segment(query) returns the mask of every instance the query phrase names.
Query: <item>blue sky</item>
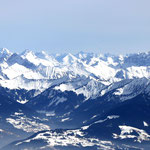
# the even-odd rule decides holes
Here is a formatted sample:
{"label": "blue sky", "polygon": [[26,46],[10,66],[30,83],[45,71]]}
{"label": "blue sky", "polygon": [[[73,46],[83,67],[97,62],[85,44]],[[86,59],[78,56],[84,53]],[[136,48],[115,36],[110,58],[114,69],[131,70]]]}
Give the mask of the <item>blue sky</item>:
{"label": "blue sky", "polygon": [[146,51],[150,50],[150,10],[149,8],[150,4],[150,0],[110,0],[10,0],[0,0],[0,47],[5,47],[13,51],[20,52],[25,49],[29,49],[37,51],[45,50],[50,53],[59,52],[68,52],[75,53],[81,51],[86,51],[100,53],[107,53],[122,54],[142,51]]}

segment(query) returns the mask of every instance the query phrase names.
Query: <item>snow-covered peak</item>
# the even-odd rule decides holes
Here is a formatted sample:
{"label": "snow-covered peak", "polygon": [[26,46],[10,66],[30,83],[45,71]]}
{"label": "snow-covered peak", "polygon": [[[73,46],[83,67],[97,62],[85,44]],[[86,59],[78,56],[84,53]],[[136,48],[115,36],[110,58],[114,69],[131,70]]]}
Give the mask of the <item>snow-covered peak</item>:
{"label": "snow-covered peak", "polygon": [[26,55],[30,53],[34,53],[32,50],[26,49],[19,55]]}
{"label": "snow-covered peak", "polygon": [[0,51],[0,62],[4,61],[5,59],[5,62],[8,58],[9,57],[13,54],[9,51],[9,50],[5,48],[1,48]]}
{"label": "snow-covered peak", "polygon": [[1,54],[13,54],[6,48],[1,48],[0,51]]}
{"label": "snow-covered peak", "polygon": [[21,57],[24,58],[29,59],[27,60],[31,60],[35,58],[36,57],[33,51],[29,50],[25,50],[22,54],[21,52]]}
{"label": "snow-covered peak", "polygon": [[48,59],[49,57],[49,55],[44,51],[40,51],[42,52],[37,52],[34,54],[38,57],[42,59]]}
{"label": "snow-covered peak", "polygon": [[71,64],[76,62],[77,60],[77,58],[73,55],[69,53],[69,54],[66,55],[63,59],[63,63],[66,64],[70,65]]}
{"label": "snow-covered peak", "polygon": [[[4,85],[5,82],[5,87],[10,86],[6,83],[15,82],[18,84],[13,88],[20,88],[22,83],[24,83],[24,87],[28,87],[26,81],[28,81],[28,86],[31,79],[33,85],[37,85],[36,89],[40,83],[41,84],[43,79],[46,84],[45,89],[49,84],[50,80],[59,80],[59,84],[62,78],[67,78],[67,84],[65,84],[67,90],[71,86],[77,83],[74,79],[79,79],[79,85],[84,93],[90,88],[92,92],[97,93],[94,89],[95,85],[112,85],[117,82],[129,79],[142,78],[150,78],[150,52],[145,53],[141,53],[123,56],[122,55],[116,56],[108,54],[96,54],[92,53],[80,52],[78,54],[74,55],[70,53],[66,54],[67,53],[54,55],[52,54],[48,54],[44,51],[34,53],[34,52],[30,50],[26,50],[19,55],[19,54],[9,52],[7,49],[3,48],[0,52],[0,65],[1,73],[3,77],[3,80],[0,80],[0,84]],[[85,80],[89,81],[89,83],[80,81],[84,76]],[[92,83],[91,79],[96,84],[91,84],[93,86],[88,86]],[[10,73],[13,72],[8,70],[13,70],[14,76]],[[75,90],[75,86],[73,86],[72,90]],[[81,92],[78,89],[77,93]],[[7,55],[1,55],[5,53]],[[21,78],[22,74],[24,78]],[[9,80],[9,81],[4,80],[6,79]]]}
{"label": "snow-covered peak", "polygon": [[22,54],[21,52],[21,57],[28,60],[30,62],[37,66],[41,64],[45,66],[45,65],[48,66],[48,63],[46,59],[46,53],[42,52],[40,53],[36,53],[36,55],[33,51],[27,50],[25,50]]}
{"label": "snow-covered peak", "polygon": [[124,66],[149,66],[150,64],[150,60],[149,62],[150,58],[150,52],[141,52],[143,53],[138,53],[127,55],[124,57]]}
{"label": "snow-covered peak", "polygon": [[81,51],[75,55],[77,56],[77,57],[81,59],[85,58],[89,56],[93,56],[95,54],[91,53]]}

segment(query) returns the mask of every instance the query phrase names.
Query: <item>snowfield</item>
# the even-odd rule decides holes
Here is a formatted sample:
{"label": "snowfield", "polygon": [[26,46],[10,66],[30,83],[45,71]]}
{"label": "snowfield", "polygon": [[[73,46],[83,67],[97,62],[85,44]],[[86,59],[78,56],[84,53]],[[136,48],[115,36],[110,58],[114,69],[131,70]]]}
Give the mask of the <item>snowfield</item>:
{"label": "snowfield", "polygon": [[[119,135],[118,135],[114,133],[113,136],[116,140],[116,138],[124,139],[128,139],[132,138],[136,140],[134,141],[137,141],[141,143],[143,141],[150,141],[150,135],[145,132],[144,130],[136,128],[129,126],[124,126],[126,125],[122,126],[119,126],[120,130],[121,130],[121,134]],[[133,134],[135,131],[137,134],[138,135]]]}
{"label": "snowfield", "polygon": [[[8,49],[4,48],[0,52],[0,85],[7,88],[12,89],[16,89],[37,90],[41,92],[50,87],[54,87],[54,89],[63,91],[72,91],[78,94],[82,94],[87,98],[85,99],[93,98],[93,99],[101,95],[103,95],[114,89],[114,95],[118,96],[122,96],[122,100],[125,100],[135,96],[144,90],[143,87],[149,86],[150,69],[150,65],[149,61],[150,53],[141,53],[123,56],[121,55],[117,56],[111,55],[106,55],[80,52],[80,53],[74,55],[69,53],[70,54],[48,54],[43,51],[34,53],[33,51],[27,50],[20,54],[12,53]],[[137,92],[133,94],[135,87]]]}
{"label": "snowfield", "polygon": [[50,130],[50,127],[49,126],[39,122],[40,121],[38,118],[34,118],[34,116],[32,119],[27,117],[27,116],[22,113],[15,112],[15,114],[11,115],[10,118],[6,118],[6,121],[14,126],[14,128],[20,129],[26,132],[33,132],[31,133],[35,132],[35,133],[39,131],[46,130]]}

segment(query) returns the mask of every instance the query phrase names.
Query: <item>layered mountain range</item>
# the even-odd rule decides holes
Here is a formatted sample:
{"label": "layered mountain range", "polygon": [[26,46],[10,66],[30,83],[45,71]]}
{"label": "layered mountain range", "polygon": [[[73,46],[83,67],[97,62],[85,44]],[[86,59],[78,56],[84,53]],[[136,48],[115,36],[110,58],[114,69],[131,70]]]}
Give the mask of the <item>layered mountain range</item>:
{"label": "layered mountain range", "polygon": [[131,54],[123,56],[121,55],[117,56],[109,54],[99,54],[80,52],[77,54],[48,54],[44,51],[34,53],[33,51],[27,50],[19,54],[10,52],[7,48],[0,49],[0,138],[1,140],[0,145],[4,150],[43,149],[74,149],[97,149],[150,149],[150,97],[150,52]]}

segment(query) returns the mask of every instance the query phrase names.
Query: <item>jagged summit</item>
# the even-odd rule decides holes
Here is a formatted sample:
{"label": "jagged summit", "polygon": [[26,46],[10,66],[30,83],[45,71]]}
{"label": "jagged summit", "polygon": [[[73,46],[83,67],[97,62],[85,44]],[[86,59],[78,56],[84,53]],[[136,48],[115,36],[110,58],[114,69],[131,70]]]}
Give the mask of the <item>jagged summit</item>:
{"label": "jagged summit", "polygon": [[[99,148],[100,149],[118,149],[113,142],[122,142],[126,148],[124,142],[129,140],[132,142],[130,146],[133,148],[133,144],[141,146],[142,143],[150,141],[150,132],[149,128],[150,122],[149,118],[150,106],[149,98],[150,92],[150,52],[133,54],[124,56],[120,55],[116,56],[108,54],[98,54],[81,52],[77,54],[66,53],[64,54],[49,54],[43,51],[39,52],[34,52],[30,50],[27,50],[20,54],[10,52],[6,49],[2,49],[0,52],[1,55],[0,60],[0,109],[0,132],[2,136],[0,138],[0,143],[12,136],[12,140],[19,139],[14,136],[20,137],[22,131],[26,138],[28,133],[37,133],[27,139],[13,143],[3,148],[7,150],[12,149],[28,149],[33,144],[34,149],[56,147],[64,149],[80,148],[87,149]],[[109,140],[109,144],[101,139]],[[5,135],[11,131],[11,135]],[[129,145],[126,147],[130,149]]]}
{"label": "jagged summit", "polygon": [[[41,91],[53,85],[60,84],[62,85],[56,89],[66,90],[70,90],[75,91],[78,93],[84,93],[88,98],[91,94],[85,94],[86,88],[82,89],[83,90],[78,90],[79,87],[84,87],[87,83],[82,79],[84,78],[88,80],[92,81],[88,83],[92,91],[93,81],[96,82],[95,83],[106,86],[113,84],[126,80],[134,79],[139,78],[145,78],[149,79],[150,75],[150,52],[140,53],[123,56],[122,55],[116,56],[108,54],[104,55],[84,52],[80,52],[74,55],[70,53],[60,54],[55,55],[46,53],[45,51],[38,52],[34,52],[30,50],[26,50],[20,54],[12,53],[4,47],[0,52],[0,58],[1,78],[0,83],[3,87],[7,87],[13,89],[20,88],[29,90],[33,89],[37,89]],[[100,89],[95,89],[95,95]],[[77,85],[74,80],[80,81]]]}
{"label": "jagged summit", "polygon": [[6,48],[0,48],[0,53],[4,53],[7,54],[5,53],[9,54],[12,53]]}
{"label": "jagged summit", "polygon": [[0,62],[3,62],[7,60],[12,54],[9,50],[5,48],[1,48],[0,51]]}

